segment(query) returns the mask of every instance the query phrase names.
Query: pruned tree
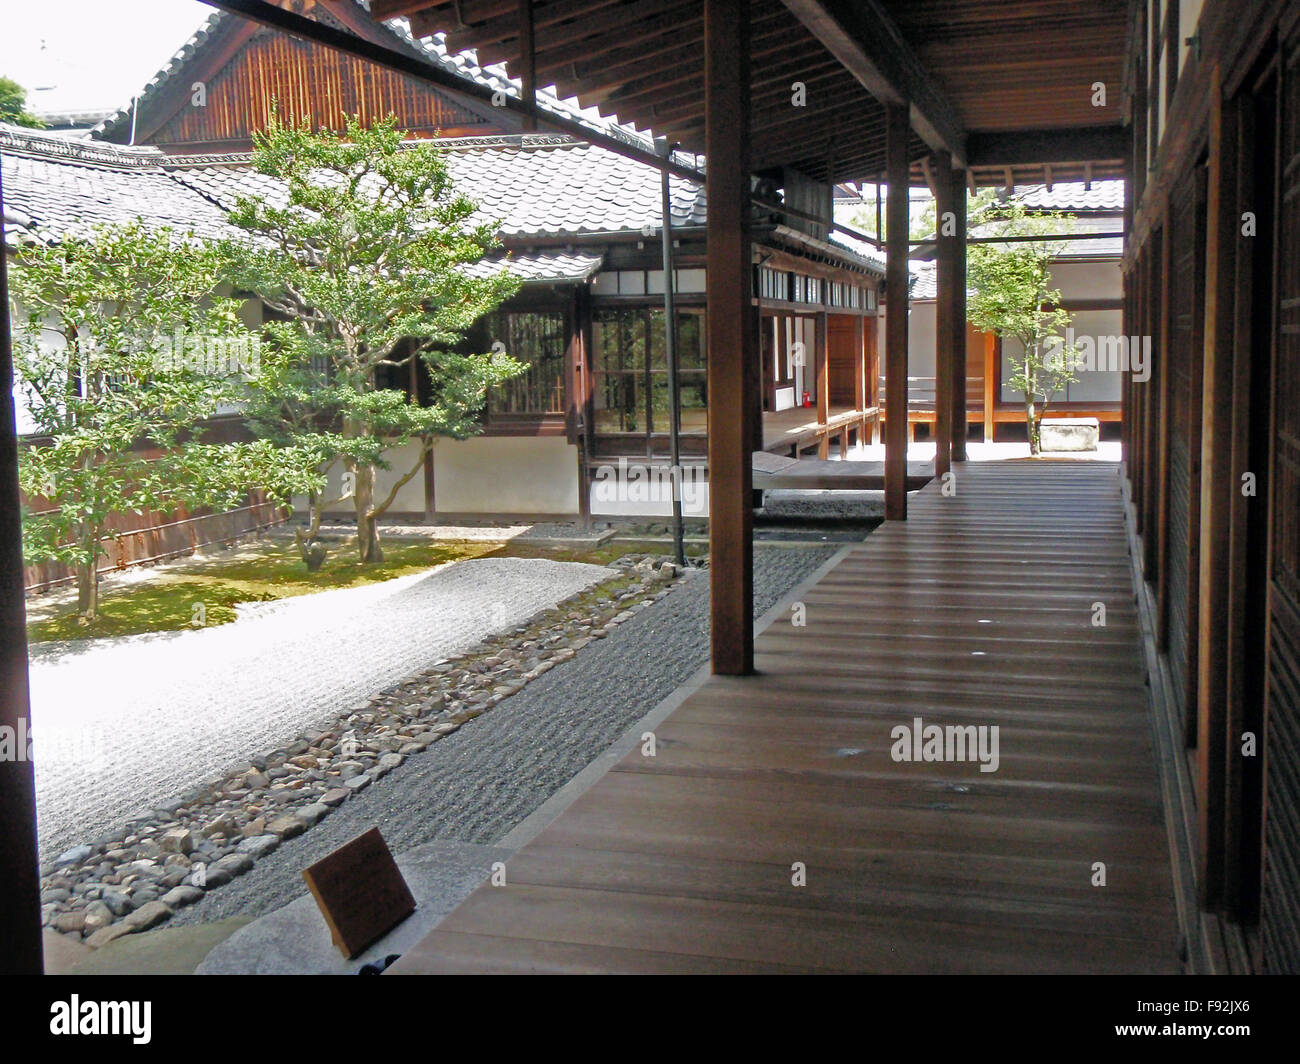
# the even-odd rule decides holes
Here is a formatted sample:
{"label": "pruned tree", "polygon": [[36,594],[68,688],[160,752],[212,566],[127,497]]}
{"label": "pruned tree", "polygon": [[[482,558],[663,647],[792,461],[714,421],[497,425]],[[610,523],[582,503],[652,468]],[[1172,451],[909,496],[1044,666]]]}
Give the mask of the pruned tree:
{"label": "pruned tree", "polygon": [[987,212],[988,221],[981,228],[981,236],[1016,239],[1003,243],[993,242],[971,243],[968,247],[968,320],[980,330],[1018,341],[1023,351],[1012,359],[1013,370],[1006,384],[1023,395],[1027,432],[1031,455],[1039,455],[1041,448],[1041,421],[1051,401],[1063,388],[1076,381],[1077,352],[1064,342],[1071,316],[1060,306],[1061,292],[1052,285],[1051,263],[1063,251],[1063,241],[1050,239],[1069,225],[1072,217],[1058,212],[1030,213],[1020,204],[1012,202]]}
{"label": "pruned tree", "polygon": [[137,224],[99,227],[83,237],[23,249],[11,273],[16,387],[32,430],[20,452],[20,484],[29,501],[24,513],[24,554],[29,562],[58,561],[76,569],[79,622],[93,624],[100,606],[98,568],[106,543],[119,534],[109,526],[113,514],[149,511],[170,514],[181,508],[238,506],[255,487],[284,504],[293,492],[311,489],[318,481],[301,454],[265,442],[213,443],[203,441],[204,422],[241,393],[239,358],[227,355],[251,350],[236,300],[216,297],[220,261],[210,246],[166,229],[150,231]]}
{"label": "pruned tree", "polygon": [[[255,239],[225,244],[232,277],[240,287],[256,291],[285,320],[267,327],[262,374],[255,383],[258,423],[284,442],[316,453],[320,472],[342,469],[342,498],[310,497],[309,527],[299,542],[307,561],[323,513],[350,497],[356,516],[360,559],[367,562],[383,560],[377,523],[441,437],[464,438],[480,431],[480,415],[489,389],[525,368],[502,352],[462,353],[464,330],[516,291],[517,279],[480,261],[495,244],[495,226],[476,217],[477,205],[456,191],[442,151],[432,143],[405,143],[392,117],[367,127],[352,117],[343,136],[275,120],[255,141],[253,168],[274,179],[275,194],[240,197],[230,219]],[[413,359],[427,371],[431,393],[425,406],[402,390],[382,387],[381,373],[409,379]],[[381,495],[376,472],[390,469],[396,447],[419,443]]]}

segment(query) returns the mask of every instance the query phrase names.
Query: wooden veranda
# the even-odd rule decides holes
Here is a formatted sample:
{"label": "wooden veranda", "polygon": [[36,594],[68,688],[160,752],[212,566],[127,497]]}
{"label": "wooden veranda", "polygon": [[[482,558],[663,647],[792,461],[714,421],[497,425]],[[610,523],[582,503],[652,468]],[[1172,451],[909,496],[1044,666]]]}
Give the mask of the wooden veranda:
{"label": "wooden veranda", "polygon": [[[483,885],[391,970],[395,972],[1067,972],[1170,973],[1179,971],[1178,931],[1166,822],[1157,781],[1119,475],[1106,463],[1009,462],[959,465],[956,495],[945,497],[936,481],[913,498],[914,521],[887,524],[793,595],[806,607],[806,626],[780,609],[756,641],[755,678],[709,677],[655,728],[655,757],[635,748],[506,863],[506,885]],[[893,761],[891,730],[919,718],[928,724],[999,728],[999,764],[991,773],[972,762]],[[806,886],[793,886],[796,862],[806,870]],[[1093,624],[1098,601],[1106,605],[1105,626]]]}

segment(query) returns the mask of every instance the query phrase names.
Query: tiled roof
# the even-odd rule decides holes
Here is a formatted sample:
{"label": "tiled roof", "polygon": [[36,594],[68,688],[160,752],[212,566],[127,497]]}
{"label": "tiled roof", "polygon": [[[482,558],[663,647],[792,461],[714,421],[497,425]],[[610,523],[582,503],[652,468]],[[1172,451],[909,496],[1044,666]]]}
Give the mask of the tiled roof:
{"label": "tiled roof", "polygon": [[1122,212],[1124,207],[1124,182],[1119,180],[1093,181],[1090,189],[1082,182],[1055,182],[1050,190],[1044,185],[1016,186],[1014,197],[1026,207],[1037,210],[1056,210],[1068,212]]}
{"label": "tiled roof", "polygon": [[198,237],[213,239],[240,235],[226,220],[225,212],[172,179],[162,166],[159,153],[89,147],[82,142],[0,125],[0,167],[3,173],[5,244],[58,239],[66,235],[87,235],[96,224],[141,221],[149,228],[172,227],[179,235],[192,231]]}
{"label": "tiled roof", "polygon": [[[549,237],[617,232],[658,226],[660,218],[660,177],[656,168],[621,157],[608,150],[566,137],[543,135],[506,136],[447,139],[438,142],[447,152],[446,160],[456,187],[480,205],[480,217],[497,222],[503,238]],[[168,163],[169,172],[179,181],[229,210],[240,195],[274,199],[283,194],[277,181],[250,169],[247,154],[205,157],[194,163],[181,156]],[[675,226],[703,225],[705,220],[703,188],[673,177],[671,187]]]}
{"label": "tiled roof", "polygon": [[[251,169],[248,153],[201,156],[168,156],[155,149],[79,142],[14,127],[0,126],[0,147],[5,195],[5,238],[7,245],[87,233],[95,224],[139,220],[150,227],[169,227],[205,238],[242,237],[244,232],[227,224],[226,215],[242,194],[274,201],[283,197],[282,184]],[[530,135],[442,141],[456,187],[480,203],[480,217],[498,222],[502,237],[525,239],[639,231],[659,224],[660,182],[657,170],[589,144],[562,137]],[[513,270],[525,281],[584,281],[601,265],[600,250],[581,253],[558,249],[510,255]],[[674,224],[680,227],[705,223],[703,190],[691,183],[673,178]]]}

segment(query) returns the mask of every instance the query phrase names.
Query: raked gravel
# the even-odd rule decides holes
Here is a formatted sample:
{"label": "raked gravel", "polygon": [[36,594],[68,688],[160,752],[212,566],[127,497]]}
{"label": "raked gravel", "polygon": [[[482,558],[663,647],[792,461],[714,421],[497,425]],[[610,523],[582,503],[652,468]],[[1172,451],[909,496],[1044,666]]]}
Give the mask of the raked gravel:
{"label": "raked gravel", "polygon": [[[579,651],[574,658],[530,682],[524,688],[352,797],[315,827],[258,861],[254,870],[175,914],[170,925],[206,922],[237,914],[258,916],[290,902],[305,892],[300,870],[371,827],[378,826],[394,854],[435,839],[494,843],[616,741],[629,727],[685,681],[706,661],[708,652],[708,580],[706,571],[691,571],[668,594]],[[755,615],[764,613],[839,549],[837,545],[788,548],[760,547],[755,550]]]}
{"label": "raked gravel", "polygon": [[35,739],[38,822],[42,859],[107,831],[129,817],[286,740],[410,674],[471,647],[488,634],[512,626],[613,574],[602,566],[537,559],[489,558],[463,561],[386,582],[256,605],[231,624],[193,630],[32,647],[30,674]]}

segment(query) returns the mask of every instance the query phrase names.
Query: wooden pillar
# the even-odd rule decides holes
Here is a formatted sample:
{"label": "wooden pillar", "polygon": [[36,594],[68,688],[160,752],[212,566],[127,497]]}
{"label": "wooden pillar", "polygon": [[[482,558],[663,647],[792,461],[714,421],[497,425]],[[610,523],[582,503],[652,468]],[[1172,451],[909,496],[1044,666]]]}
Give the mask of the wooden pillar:
{"label": "wooden pillar", "polygon": [[933,168],[937,229],[936,266],[937,291],[936,314],[935,442],[934,470],[936,477],[941,477],[951,469],[953,435],[953,386],[957,344],[955,309],[953,298],[955,237],[955,217],[952,204],[953,196],[951,154],[945,151],[936,152]]}
{"label": "wooden pillar", "polygon": [[[865,320],[860,313],[854,317],[855,391],[855,407],[860,412],[865,411],[868,405],[868,390],[866,376],[867,368]],[[865,413],[858,418],[857,441],[859,445],[865,444],[867,425]]]}
{"label": "wooden pillar", "polygon": [[829,419],[828,322],[826,312],[817,312],[815,317],[814,340],[815,403],[818,424],[823,427],[818,436],[818,457],[824,460],[829,457],[829,433],[825,428]]}
{"label": "wooden pillar", "polygon": [[955,234],[952,255],[952,308],[955,351],[952,366],[952,413],[951,426],[952,440],[951,459],[955,462],[965,462],[967,457],[968,423],[967,398],[967,221],[966,170],[958,168],[951,172],[952,208],[955,218]]}
{"label": "wooden pillar", "polygon": [[887,520],[905,520],[907,516],[906,480],[908,423],[908,311],[909,175],[907,148],[909,133],[908,107],[904,104],[888,104],[887,109],[886,171],[889,192],[886,211],[887,293],[886,350],[885,515]]}
{"label": "wooden pillar", "polygon": [[709,417],[711,660],[714,673],[739,676],[753,671],[753,619],[751,418],[756,398],[748,363],[755,357],[751,307],[749,120],[749,0],[705,0],[704,5],[707,184],[707,306]]}
{"label": "wooden pillar", "polygon": [[1223,847],[1226,702],[1229,659],[1228,625],[1230,593],[1231,523],[1234,498],[1240,495],[1239,482],[1233,483],[1234,298],[1237,293],[1237,252],[1240,227],[1236,189],[1236,105],[1222,100],[1218,67],[1211,73],[1207,203],[1206,292],[1204,312],[1203,411],[1201,467],[1202,506],[1200,551],[1199,666],[1196,761],[1198,834],[1197,873],[1201,906],[1212,909],[1219,905],[1224,887]]}
{"label": "wooden pillar", "polygon": [[33,763],[27,759],[24,737],[31,734],[24,585],[18,479],[18,447],[13,396],[13,372],[5,254],[0,251],[0,726],[11,730],[19,757],[0,761],[0,944],[0,970],[7,974],[40,974],[43,968],[34,775]]}
{"label": "wooden pillar", "polygon": [[999,385],[999,370],[997,338],[993,332],[984,334],[984,372],[983,421],[984,443],[992,443],[995,435],[995,412],[1000,390]]}

